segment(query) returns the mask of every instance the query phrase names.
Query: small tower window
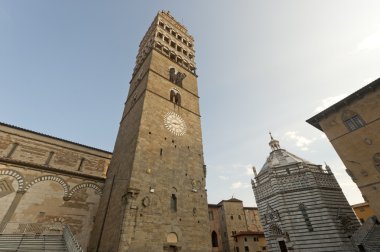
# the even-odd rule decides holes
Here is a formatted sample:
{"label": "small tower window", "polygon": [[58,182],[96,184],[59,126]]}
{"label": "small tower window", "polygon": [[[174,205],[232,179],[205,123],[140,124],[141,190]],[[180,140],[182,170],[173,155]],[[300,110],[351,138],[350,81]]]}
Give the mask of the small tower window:
{"label": "small tower window", "polygon": [[176,55],[175,54],[171,52],[170,55],[170,59],[174,61],[176,61]]}
{"label": "small tower window", "polygon": [[173,88],[173,89],[170,90],[170,101],[173,102],[178,105],[181,106],[181,96],[178,90],[177,90]]}
{"label": "small tower window", "polygon": [[172,213],[173,212],[177,212],[177,198],[175,194],[172,194],[171,199],[170,208]]}

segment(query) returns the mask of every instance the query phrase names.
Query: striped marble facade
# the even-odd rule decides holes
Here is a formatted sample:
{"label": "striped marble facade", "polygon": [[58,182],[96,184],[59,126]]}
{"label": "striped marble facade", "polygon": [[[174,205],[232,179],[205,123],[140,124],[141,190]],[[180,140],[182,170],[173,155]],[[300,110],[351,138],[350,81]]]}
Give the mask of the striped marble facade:
{"label": "striped marble facade", "polygon": [[258,175],[254,168],[255,179],[251,181],[268,245],[268,251],[355,251],[351,244],[350,238],[355,230],[360,226],[354,214],[331,170],[327,164],[323,170],[322,165],[315,165],[292,154],[280,148],[279,142],[271,137],[270,144],[272,151]]}

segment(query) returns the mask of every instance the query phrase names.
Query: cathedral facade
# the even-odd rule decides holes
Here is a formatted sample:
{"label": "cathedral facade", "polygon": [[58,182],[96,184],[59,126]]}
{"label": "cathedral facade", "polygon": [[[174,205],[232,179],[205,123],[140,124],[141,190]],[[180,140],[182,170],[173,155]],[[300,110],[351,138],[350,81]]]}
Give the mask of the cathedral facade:
{"label": "cathedral facade", "polygon": [[319,165],[313,164],[281,148],[278,141],[271,137],[270,146],[272,151],[258,174],[254,168],[255,180],[252,180],[252,185],[269,249],[274,252],[297,251],[355,251],[352,246],[350,238],[359,226],[357,219],[345,197],[330,168],[326,165],[324,169]]}

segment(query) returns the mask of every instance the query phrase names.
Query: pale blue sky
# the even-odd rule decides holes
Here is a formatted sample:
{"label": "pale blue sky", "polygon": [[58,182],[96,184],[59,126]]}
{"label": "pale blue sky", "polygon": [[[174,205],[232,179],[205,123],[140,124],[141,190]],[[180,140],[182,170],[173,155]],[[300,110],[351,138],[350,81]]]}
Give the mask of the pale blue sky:
{"label": "pale blue sky", "polygon": [[380,76],[380,1],[247,1],[210,0],[206,1],[56,1],[44,0],[27,1],[1,0],[0,5],[0,84],[2,96],[0,100],[0,121],[106,150],[112,151],[138,48],[139,42],[159,10],[170,10],[173,16],[186,26],[195,39],[196,58],[201,108],[205,161],[208,167],[207,187],[209,203],[217,203],[232,196],[242,199],[247,207],[256,205],[250,184],[252,164],[260,169],[270,151],[268,131],[278,138],[283,148],[314,163],[321,164],[325,161],[331,166],[351,204],[363,201],[359,192],[344,171],[344,167],[331,145],[321,132],[304,122],[317,113],[317,108],[350,94]]}

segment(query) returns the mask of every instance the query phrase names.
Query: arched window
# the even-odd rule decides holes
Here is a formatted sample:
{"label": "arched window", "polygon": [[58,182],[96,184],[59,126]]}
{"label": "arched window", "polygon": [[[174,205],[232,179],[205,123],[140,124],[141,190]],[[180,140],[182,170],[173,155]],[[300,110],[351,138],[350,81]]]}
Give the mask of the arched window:
{"label": "arched window", "polygon": [[211,236],[212,242],[212,247],[218,247],[218,240],[217,235],[215,231],[213,231]]}
{"label": "arched window", "polygon": [[355,130],[364,126],[365,124],[365,123],[362,119],[357,113],[350,110],[346,110],[342,112],[342,119],[346,127],[351,131]]}
{"label": "arched window", "polygon": [[171,202],[170,207],[172,212],[177,212],[177,199],[175,194],[172,194],[171,198]]}
{"label": "arched window", "polygon": [[177,90],[173,88],[173,89],[170,90],[170,101],[175,103],[176,104],[180,106],[181,104],[181,96],[178,90]]}

